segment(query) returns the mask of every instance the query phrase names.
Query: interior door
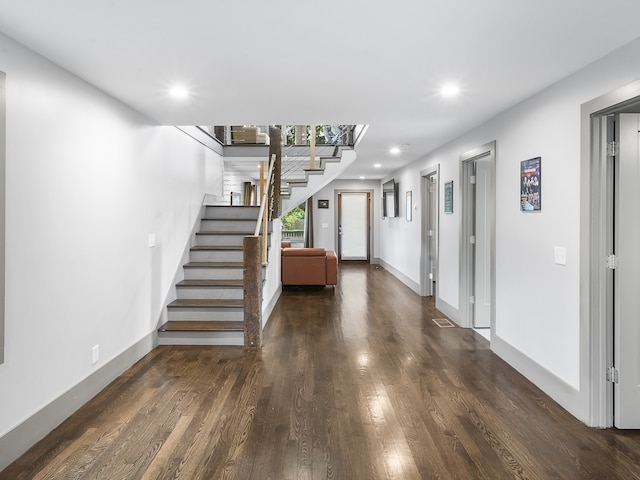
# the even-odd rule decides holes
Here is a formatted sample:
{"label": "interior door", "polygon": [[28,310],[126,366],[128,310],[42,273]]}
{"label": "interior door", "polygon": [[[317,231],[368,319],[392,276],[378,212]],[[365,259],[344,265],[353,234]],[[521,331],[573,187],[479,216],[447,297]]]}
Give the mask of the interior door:
{"label": "interior door", "polygon": [[437,216],[438,180],[436,172],[426,177],[427,187],[427,236],[426,240],[427,246],[428,266],[427,270],[428,278],[428,290],[427,295],[434,296],[436,292],[437,267],[438,263],[437,253]]}
{"label": "interior door", "polygon": [[367,192],[341,192],[338,196],[338,226],[339,244],[338,248],[340,261],[356,260],[361,261],[369,261],[370,257],[369,248],[369,229],[370,194]]}
{"label": "interior door", "polygon": [[475,161],[475,207],[474,211],[475,217],[474,224],[475,228],[474,269],[474,307],[473,324],[474,328],[490,328],[491,316],[491,231],[489,211],[490,207],[491,181],[491,162],[489,157]]}
{"label": "interior door", "polygon": [[638,208],[638,192],[640,185],[640,114],[619,114],[616,124],[619,151],[616,157],[614,216],[614,252],[618,260],[614,273],[614,366],[618,373],[617,383],[614,379],[614,425],[619,428],[640,429],[640,296],[637,291],[640,280],[640,252],[638,241],[640,237],[640,214]]}

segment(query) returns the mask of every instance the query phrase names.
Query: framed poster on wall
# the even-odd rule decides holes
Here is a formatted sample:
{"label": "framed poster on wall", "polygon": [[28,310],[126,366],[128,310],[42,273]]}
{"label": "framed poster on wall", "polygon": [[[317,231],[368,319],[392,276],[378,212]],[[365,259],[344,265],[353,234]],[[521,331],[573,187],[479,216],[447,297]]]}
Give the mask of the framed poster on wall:
{"label": "framed poster on wall", "polygon": [[444,189],[444,213],[453,213],[453,181],[445,182]]}
{"label": "framed poster on wall", "polygon": [[521,188],[520,197],[520,209],[524,212],[541,211],[541,157],[537,157],[532,159],[521,161],[521,168],[520,183]]}

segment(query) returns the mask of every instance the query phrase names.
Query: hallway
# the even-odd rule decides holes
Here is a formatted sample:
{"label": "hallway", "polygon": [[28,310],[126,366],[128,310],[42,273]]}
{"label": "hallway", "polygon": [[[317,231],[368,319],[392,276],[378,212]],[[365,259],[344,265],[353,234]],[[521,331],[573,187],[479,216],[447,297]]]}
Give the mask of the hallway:
{"label": "hallway", "polygon": [[589,430],[490,351],[488,341],[471,330],[438,327],[432,320],[442,318],[430,298],[421,298],[377,265],[340,265],[337,289],[285,289],[264,332],[264,348],[261,354],[246,354],[238,347],[158,347],[2,473],[0,479],[236,479],[240,480],[329,479],[349,480],[412,479],[640,479],[640,431]]}

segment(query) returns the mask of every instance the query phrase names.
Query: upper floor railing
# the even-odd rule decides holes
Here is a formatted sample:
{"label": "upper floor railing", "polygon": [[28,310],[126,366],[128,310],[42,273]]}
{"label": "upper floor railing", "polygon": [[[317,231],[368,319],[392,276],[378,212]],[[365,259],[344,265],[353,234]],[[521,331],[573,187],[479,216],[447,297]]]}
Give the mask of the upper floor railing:
{"label": "upper floor railing", "polygon": [[[281,143],[283,147],[292,146],[325,145],[348,146],[354,146],[364,129],[364,125],[280,125],[282,138]],[[210,134],[224,146],[239,145],[268,145],[270,141],[269,136],[269,126],[259,125],[239,125],[237,126],[215,126],[209,129]]]}

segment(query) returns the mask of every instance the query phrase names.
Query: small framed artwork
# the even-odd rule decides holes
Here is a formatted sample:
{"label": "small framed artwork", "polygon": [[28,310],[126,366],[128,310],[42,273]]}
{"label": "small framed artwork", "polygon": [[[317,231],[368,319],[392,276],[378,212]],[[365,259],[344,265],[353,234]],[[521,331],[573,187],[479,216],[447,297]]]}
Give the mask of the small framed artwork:
{"label": "small framed artwork", "polygon": [[453,213],[453,181],[445,182],[444,189],[444,213]]}
{"label": "small framed artwork", "polygon": [[524,212],[533,212],[541,210],[541,157],[532,158],[532,159],[521,161],[521,171],[520,180],[521,184],[520,201],[520,209]]}
{"label": "small framed artwork", "polygon": [[410,222],[411,220],[412,222],[412,191],[407,191],[406,194],[406,220]]}
{"label": "small framed artwork", "polygon": [[321,209],[328,209],[329,207],[329,200],[324,200],[320,199],[319,201],[318,199],[318,208]]}

